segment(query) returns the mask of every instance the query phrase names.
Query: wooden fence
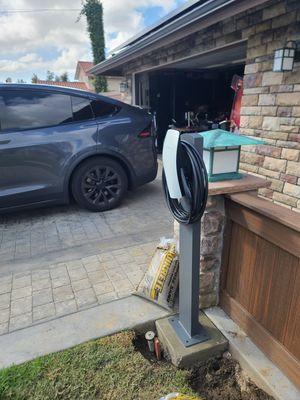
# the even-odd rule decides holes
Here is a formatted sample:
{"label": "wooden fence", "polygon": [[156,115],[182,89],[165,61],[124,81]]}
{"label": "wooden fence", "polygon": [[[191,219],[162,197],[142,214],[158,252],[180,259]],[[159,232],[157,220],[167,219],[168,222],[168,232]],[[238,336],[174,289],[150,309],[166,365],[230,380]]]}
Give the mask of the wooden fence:
{"label": "wooden fence", "polygon": [[229,196],[226,200],[226,211],[228,219],[225,236],[221,283],[221,306],[224,310],[249,336],[268,357],[279,367],[294,384],[300,388],[300,214],[286,209],[259,198],[252,194],[243,193]]}

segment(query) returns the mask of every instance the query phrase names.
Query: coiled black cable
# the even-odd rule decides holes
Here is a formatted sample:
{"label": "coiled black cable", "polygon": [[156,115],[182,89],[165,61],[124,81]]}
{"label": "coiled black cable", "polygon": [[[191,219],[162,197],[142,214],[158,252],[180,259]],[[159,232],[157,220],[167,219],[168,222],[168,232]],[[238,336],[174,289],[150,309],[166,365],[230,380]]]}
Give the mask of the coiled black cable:
{"label": "coiled black cable", "polygon": [[163,169],[162,177],[163,187],[167,205],[174,217],[179,223],[186,224],[191,224],[199,221],[204,213],[206,206],[208,194],[208,178],[206,168],[203,159],[195,147],[185,140],[181,140],[180,142],[181,149],[185,154],[185,158],[188,165],[186,167],[182,166],[180,170],[181,175],[179,177],[181,187],[184,191],[184,197],[180,201],[177,199],[172,199],[169,194],[165,174]]}

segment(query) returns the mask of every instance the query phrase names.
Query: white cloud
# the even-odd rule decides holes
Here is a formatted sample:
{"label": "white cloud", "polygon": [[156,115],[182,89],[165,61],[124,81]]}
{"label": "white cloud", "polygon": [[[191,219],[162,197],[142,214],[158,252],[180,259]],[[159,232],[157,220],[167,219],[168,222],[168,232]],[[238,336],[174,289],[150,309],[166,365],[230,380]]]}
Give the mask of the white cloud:
{"label": "white cloud", "polygon": [[41,57],[39,57],[37,53],[27,53],[27,54],[19,58],[19,62],[24,63],[29,63],[40,62],[42,61]]}
{"label": "white cloud", "polygon": [[124,1],[120,0],[103,0],[104,18],[105,29],[107,36],[110,34],[116,34],[116,38],[110,40],[108,36],[106,42],[108,48],[111,50],[118,46],[144,28],[144,20],[143,13],[138,9],[154,6],[158,6],[162,8],[164,12],[168,12],[176,6],[177,2],[176,0],[139,0],[138,2],[135,0],[128,0]]}
{"label": "white cloud", "polygon": [[[84,16],[76,23],[79,11],[69,12],[52,12],[14,13],[2,14],[1,10],[10,9],[36,10],[42,8],[81,9],[81,0],[13,0],[0,0],[0,24],[1,29],[0,38],[0,80],[15,73],[23,74],[29,77],[35,72],[44,74],[49,69],[58,74],[66,71],[73,77],[77,60],[92,59],[89,37],[86,28],[86,21]],[[104,21],[106,36],[106,47],[111,50],[144,28],[144,16],[141,10],[153,6],[159,6],[166,12],[170,11],[181,0],[129,0],[102,0],[104,11]]]}

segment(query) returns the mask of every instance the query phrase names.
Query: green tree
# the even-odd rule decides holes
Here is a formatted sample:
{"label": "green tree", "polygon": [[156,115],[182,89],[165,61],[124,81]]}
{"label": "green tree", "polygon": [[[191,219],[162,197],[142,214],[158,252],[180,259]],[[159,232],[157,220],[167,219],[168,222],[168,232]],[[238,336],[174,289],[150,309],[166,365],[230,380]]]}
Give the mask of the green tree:
{"label": "green tree", "polygon": [[32,75],[31,82],[36,84],[38,81],[38,77],[36,73],[35,73]]}
{"label": "green tree", "polygon": [[48,70],[46,74],[46,79],[49,81],[54,81],[55,76],[54,73]]}
{"label": "green tree", "polygon": [[57,75],[55,75],[54,81],[56,82],[60,82],[61,81],[59,76]]}
{"label": "green tree", "polygon": [[61,74],[60,77],[60,81],[63,82],[68,82],[69,80],[68,74],[69,73],[65,72]]}
{"label": "green tree", "polygon": [[[82,9],[80,15],[84,15],[87,20],[87,28],[89,35],[92,47],[93,57],[94,64],[97,64],[105,60],[105,40],[104,36],[103,15],[103,8],[101,2],[98,0],[84,0],[82,5]],[[94,83],[96,92],[102,92],[107,91],[107,82],[105,77],[101,76],[95,76]]]}

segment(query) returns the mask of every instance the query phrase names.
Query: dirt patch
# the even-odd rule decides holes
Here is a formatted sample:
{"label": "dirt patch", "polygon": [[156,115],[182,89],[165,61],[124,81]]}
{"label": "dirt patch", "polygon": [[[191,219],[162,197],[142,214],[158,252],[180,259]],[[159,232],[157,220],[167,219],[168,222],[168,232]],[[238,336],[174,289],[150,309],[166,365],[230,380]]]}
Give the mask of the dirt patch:
{"label": "dirt patch", "polygon": [[188,381],[192,389],[207,400],[275,400],[252,383],[245,380],[241,372],[239,364],[231,358],[223,357],[221,358],[213,359],[200,366],[196,367],[192,369],[188,378]]}
{"label": "dirt patch", "polygon": [[[230,353],[225,353],[225,356],[209,360],[205,364],[192,368],[187,375],[187,385],[204,400],[275,400],[251,382],[245,379],[237,362],[231,358]],[[163,363],[168,364],[168,361],[164,359],[158,361],[153,353],[150,352],[143,333],[136,332],[132,342],[135,350],[139,352],[146,359],[152,364],[158,364]]]}

